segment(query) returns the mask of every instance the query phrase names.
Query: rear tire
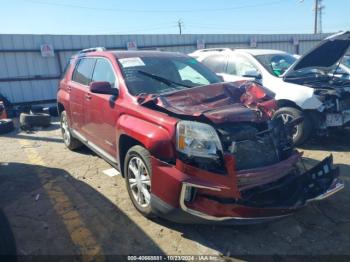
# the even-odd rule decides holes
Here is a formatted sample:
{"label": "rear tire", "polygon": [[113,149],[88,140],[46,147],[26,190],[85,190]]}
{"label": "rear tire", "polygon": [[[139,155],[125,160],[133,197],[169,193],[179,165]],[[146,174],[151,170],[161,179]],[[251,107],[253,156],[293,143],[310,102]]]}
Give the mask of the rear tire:
{"label": "rear tire", "polygon": [[293,136],[293,141],[294,145],[298,146],[303,144],[310,136],[312,131],[312,123],[310,118],[302,111],[298,109],[291,107],[283,107],[278,110],[275,113],[273,117],[274,119],[279,117],[283,117],[282,118],[285,123],[301,117],[303,117],[304,121],[303,121],[298,125],[296,127],[296,132]]}
{"label": "rear tire", "polygon": [[151,179],[152,175],[151,158],[149,151],[142,146],[136,145],[129,149],[126,155],[124,163],[124,170],[126,185],[129,195],[130,199],[135,207],[140,213],[146,217],[150,218],[154,217],[151,206]]}
{"label": "rear tire", "polygon": [[61,131],[63,140],[65,145],[68,149],[73,150],[80,148],[83,144],[78,140],[72,136],[70,127],[69,122],[66,111],[63,111],[61,114],[60,121]]}

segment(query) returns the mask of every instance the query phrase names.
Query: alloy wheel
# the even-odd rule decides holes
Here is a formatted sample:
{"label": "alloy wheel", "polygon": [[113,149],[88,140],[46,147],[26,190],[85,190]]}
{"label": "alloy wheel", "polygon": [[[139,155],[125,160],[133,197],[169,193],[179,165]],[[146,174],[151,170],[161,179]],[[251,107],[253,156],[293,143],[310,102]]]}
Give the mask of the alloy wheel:
{"label": "alloy wheel", "polygon": [[151,189],[151,182],[149,174],[145,164],[141,158],[137,156],[133,156],[130,160],[128,164],[128,181],[130,188],[133,197],[136,201],[141,207],[146,207],[150,205],[151,195],[150,193]]}
{"label": "alloy wheel", "polygon": [[67,145],[69,145],[71,140],[71,137],[68,124],[67,117],[65,114],[63,114],[61,120],[61,130],[64,142]]}
{"label": "alloy wheel", "polygon": [[[286,124],[292,121],[293,119],[294,121],[294,117],[292,115],[285,113],[281,114],[280,116],[282,119],[284,123],[285,124]],[[299,125],[295,125],[293,128],[292,132],[293,138],[293,139],[298,136],[299,130]]]}

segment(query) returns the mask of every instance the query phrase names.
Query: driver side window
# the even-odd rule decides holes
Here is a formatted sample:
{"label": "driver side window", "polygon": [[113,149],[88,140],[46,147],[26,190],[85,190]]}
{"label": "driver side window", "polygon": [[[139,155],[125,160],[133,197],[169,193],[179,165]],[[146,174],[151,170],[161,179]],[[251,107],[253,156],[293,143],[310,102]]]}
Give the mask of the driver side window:
{"label": "driver side window", "polygon": [[114,87],[116,82],[116,79],[113,68],[112,68],[110,63],[105,59],[99,58],[97,60],[93,74],[92,80],[93,82],[97,82],[101,81],[104,82],[108,82],[110,83],[112,87]]}
{"label": "driver side window", "polygon": [[239,76],[243,76],[249,74],[253,73],[251,72],[256,72],[256,74],[259,74],[259,72],[257,68],[255,67],[253,63],[249,61],[246,57],[239,55],[232,55],[229,60],[228,63],[227,70],[227,74],[235,75]]}

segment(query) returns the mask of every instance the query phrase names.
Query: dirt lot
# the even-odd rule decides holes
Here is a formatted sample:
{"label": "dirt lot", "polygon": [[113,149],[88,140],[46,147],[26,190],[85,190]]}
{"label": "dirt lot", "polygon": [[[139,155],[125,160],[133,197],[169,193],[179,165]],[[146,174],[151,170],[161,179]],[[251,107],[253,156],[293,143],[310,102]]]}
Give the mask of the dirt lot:
{"label": "dirt lot", "polygon": [[336,164],[341,167],[341,175],[347,187],[341,192],[322,202],[314,203],[292,216],[269,224],[254,226],[227,226],[179,225],[159,219],[153,221],[145,219],[134,209],[128,196],[123,179],[119,176],[108,177],[103,171],[111,168],[108,164],[86,148],[76,152],[66,150],[61,140],[58,123],[54,123],[50,129],[38,130],[31,133],[15,132],[0,137],[0,206],[6,215],[11,226],[18,254],[48,255],[83,254],[97,255],[127,254],[166,254],[199,255],[222,254],[226,256],[255,255],[320,255],[350,255],[350,210],[349,206],[350,194],[350,136],[341,132],[328,138],[313,141],[303,149],[310,162],[320,160],[332,152]]}

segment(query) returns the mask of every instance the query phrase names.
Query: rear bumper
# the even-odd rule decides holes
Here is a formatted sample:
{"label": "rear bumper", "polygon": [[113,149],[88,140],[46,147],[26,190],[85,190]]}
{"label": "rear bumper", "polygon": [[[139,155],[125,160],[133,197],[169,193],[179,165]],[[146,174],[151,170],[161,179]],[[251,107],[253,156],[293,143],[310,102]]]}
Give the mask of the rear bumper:
{"label": "rear bumper", "polygon": [[[293,213],[311,202],[324,199],[334,194],[344,188],[344,184],[338,177],[339,169],[331,169],[332,157],[328,157],[313,168],[306,172],[290,178],[279,178],[279,180],[287,180],[281,188],[282,191],[291,186],[297,188],[289,199],[276,199],[277,205],[251,204],[246,198],[244,191],[241,192],[237,185],[237,180],[232,180],[233,177],[229,174],[225,175],[215,174],[193,168],[190,168],[186,174],[177,164],[177,167],[168,164],[155,159],[152,160],[153,175],[152,178],[152,207],[154,212],[160,216],[172,221],[183,223],[199,223],[234,224],[238,225],[243,224],[253,224],[267,222],[285,217]],[[277,186],[271,183],[272,188]],[[263,185],[261,190],[266,190]],[[192,195],[192,191],[197,193]]]}

